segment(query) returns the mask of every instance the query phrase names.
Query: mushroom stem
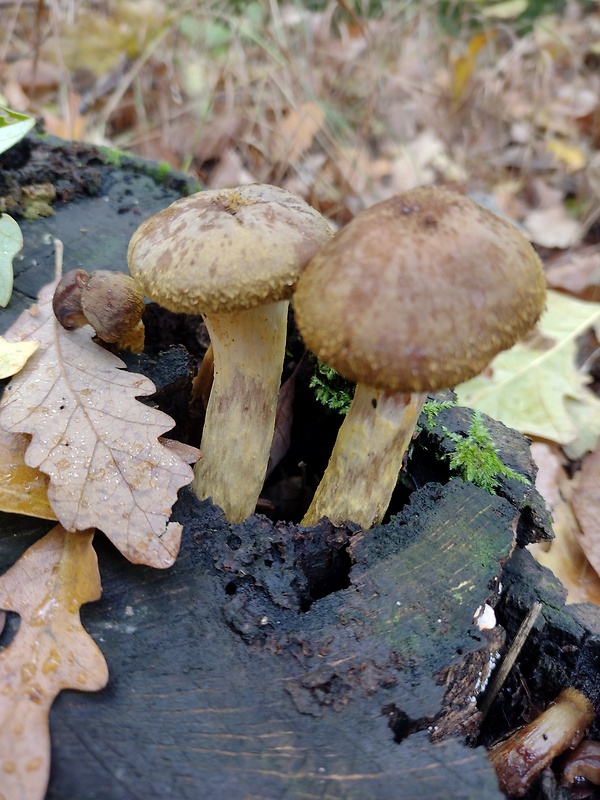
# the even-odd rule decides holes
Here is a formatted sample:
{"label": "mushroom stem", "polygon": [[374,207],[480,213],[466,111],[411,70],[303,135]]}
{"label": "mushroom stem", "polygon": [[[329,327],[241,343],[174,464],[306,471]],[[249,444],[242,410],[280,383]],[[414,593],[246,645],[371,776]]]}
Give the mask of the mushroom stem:
{"label": "mushroom stem", "polygon": [[491,747],[488,753],[488,757],[496,772],[501,790],[509,796],[521,796],[526,793],[535,777],[558,755],[577,746],[594,718],[594,707],[588,698],[573,687],[567,687],[562,690],[555,701],[534,720],[504,740]]}
{"label": "mushroom stem", "polygon": [[356,387],[355,396],[337,437],[328,466],[311,504],[301,524],[305,526],[313,525],[325,515],[336,525],[349,519],[367,529],[380,522],[389,504],[402,464],[404,454],[409,444],[426,396],[422,393],[400,393],[378,389],[359,383]]}
{"label": "mushroom stem", "polygon": [[193,490],[199,498],[212,497],[213,502],[222,507],[229,523],[241,522],[253,513],[264,481],[274,430],[277,401],[284,359],[289,301],[283,300],[234,313],[205,315],[204,320],[211,339],[214,356],[214,381],[208,404],[200,448],[204,456],[195,464]]}

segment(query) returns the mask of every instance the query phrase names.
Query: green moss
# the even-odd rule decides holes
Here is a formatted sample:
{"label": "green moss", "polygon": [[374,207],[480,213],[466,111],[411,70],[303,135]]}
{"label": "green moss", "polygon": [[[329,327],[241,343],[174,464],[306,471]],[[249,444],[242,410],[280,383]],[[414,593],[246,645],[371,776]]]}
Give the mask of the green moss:
{"label": "green moss", "polygon": [[435,425],[437,416],[439,412],[445,409],[454,407],[457,405],[456,401],[446,401],[442,402],[434,400],[427,400],[423,406],[422,412],[425,416],[425,427],[430,429]]}
{"label": "green moss", "polygon": [[118,149],[98,146],[98,150],[104,164],[119,169],[133,171],[134,173],[147,175],[158,184],[170,189],[175,189],[183,197],[205,189],[198,181],[173,169],[169,163],[165,162],[158,163]]}
{"label": "green moss", "polygon": [[325,406],[342,414],[346,414],[352,402],[354,391],[354,385],[345,379],[334,369],[315,360],[315,370],[310,380],[309,386],[313,389],[316,399]]}
{"label": "green moss", "polygon": [[166,162],[160,162],[157,166],[155,176],[157,181],[161,183],[165,183],[167,178],[171,171],[171,166]]}
{"label": "green moss", "polygon": [[124,159],[132,157],[125,151],[110,147],[98,146],[102,159],[105,164],[113,166],[117,168],[121,167]]}
{"label": "green moss", "polygon": [[501,460],[497,452],[489,432],[485,426],[480,412],[474,412],[473,420],[466,437],[462,436],[443,427],[444,433],[455,445],[454,451],[443,455],[448,460],[450,468],[458,473],[463,479],[472,483],[493,493],[498,486],[501,477],[516,480],[525,484],[530,484],[529,480],[505,465]]}

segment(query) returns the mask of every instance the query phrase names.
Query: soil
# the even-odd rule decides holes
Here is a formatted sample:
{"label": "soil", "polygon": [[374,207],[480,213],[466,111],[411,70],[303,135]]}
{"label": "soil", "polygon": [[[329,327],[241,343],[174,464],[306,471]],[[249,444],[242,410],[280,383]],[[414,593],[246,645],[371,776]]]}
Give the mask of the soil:
{"label": "soil", "polygon": [[[108,687],[95,695],[64,691],[51,713],[52,769],[47,799],[128,800],[139,797],[304,799],[502,798],[483,746],[544,709],[565,685],[577,686],[599,707],[600,614],[596,606],[565,606],[564,588],[522,548],[526,543],[552,537],[549,514],[533,486],[535,471],[526,439],[490,419],[485,420],[503,462],[530,480],[530,485],[503,479],[496,496],[452,476],[442,456],[454,446],[447,432],[466,433],[473,415],[467,408],[446,408],[416,439],[385,523],[366,534],[351,525],[335,527],[326,520],[307,530],[297,526],[306,500],[326,462],[341,418],[318,404],[308,386],[309,362],[304,358],[297,374],[291,449],[269,478],[258,513],[239,525],[228,525],[219,508],[182,489],[172,517],[185,525],[181,553],[172,569],[159,571],[128,564],[100,534],[96,538],[103,588],[102,600],[83,608],[83,623],[104,652],[111,672]],[[53,237],[65,245],[65,268],[126,270],[126,242],[142,220],[197,187],[183,177],[134,159],[116,160],[97,149],[33,136],[4,168],[4,188],[23,230],[25,247],[16,264],[15,296],[0,318],[2,333],[54,275]],[[149,341],[143,355],[128,359],[129,368],[149,374],[158,387],[151,401],[175,418],[172,435],[195,444],[199,434],[186,415],[191,380],[208,344],[199,318],[169,314],[151,304],[145,315]],[[478,709],[491,665],[496,663],[535,601],[544,607],[516,665],[484,721]],[[0,573],[52,525],[46,522],[0,513]],[[57,187],[50,216],[25,219],[18,187],[43,183]],[[481,632],[473,619],[477,607],[494,605],[499,626]],[[302,347],[291,319],[286,376],[302,359]],[[529,796],[568,796],[549,773]],[[19,624],[11,614],[0,643],[7,647]]]}

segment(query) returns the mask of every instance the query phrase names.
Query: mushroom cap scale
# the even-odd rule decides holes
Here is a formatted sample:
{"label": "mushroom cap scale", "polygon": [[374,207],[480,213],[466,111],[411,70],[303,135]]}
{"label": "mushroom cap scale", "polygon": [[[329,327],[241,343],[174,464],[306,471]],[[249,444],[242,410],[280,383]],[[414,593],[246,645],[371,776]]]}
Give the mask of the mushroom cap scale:
{"label": "mushroom cap scale", "polygon": [[535,325],[544,308],[546,288],[541,262],[530,244],[514,225],[461,195],[442,188],[423,187],[385,200],[360,213],[314,256],[298,282],[294,302],[296,318],[305,343],[320,359],[351,380],[388,391],[427,392],[453,386],[481,372],[498,352],[511,346]]}
{"label": "mushroom cap scale", "polygon": [[331,237],[331,229],[323,217],[299,197],[276,186],[254,184],[233,189],[203,191],[179,200],[142,223],[132,237],[128,249],[128,261],[131,274],[137,279],[146,295],[169,310],[187,313],[215,314],[234,311],[290,298],[300,273],[317,249]]}

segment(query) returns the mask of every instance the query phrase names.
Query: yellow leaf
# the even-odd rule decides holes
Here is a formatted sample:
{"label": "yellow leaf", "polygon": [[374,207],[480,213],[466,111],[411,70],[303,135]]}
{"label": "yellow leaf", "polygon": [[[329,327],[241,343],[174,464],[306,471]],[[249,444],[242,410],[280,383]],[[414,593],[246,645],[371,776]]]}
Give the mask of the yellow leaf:
{"label": "yellow leaf", "polygon": [[568,144],[558,139],[551,139],[546,142],[546,149],[557,161],[566,167],[568,172],[575,172],[585,167],[587,161],[583,152],[578,148]]}
{"label": "yellow leaf", "polygon": [[466,55],[457,58],[453,66],[452,83],[452,96],[454,101],[460,100],[464,93],[470,81],[475,69],[476,61],[477,56],[481,50],[496,34],[492,31],[476,33],[470,39],[467,50]]}
{"label": "yellow leaf", "polygon": [[0,428],[0,510],[45,519],[55,520],[56,516],[48,500],[48,494],[49,477],[37,469],[26,465],[24,458],[31,439],[24,434],[12,433],[7,432]]}
{"label": "yellow leaf", "polygon": [[504,1],[483,7],[480,12],[481,16],[490,19],[513,19],[519,16],[527,10],[528,4],[527,0],[502,0]]}
{"label": "yellow leaf", "polygon": [[19,342],[9,342],[0,335],[0,379],[4,379],[16,374],[22,369],[29,358],[38,349],[40,342],[34,340]]}
{"label": "yellow leaf", "polygon": [[581,456],[600,433],[600,399],[586,387],[591,378],[577,369],[575,362],[577,338],[590,327],[600,327],[600,304],[583,302],[554,291],[549,291],[546,310],[538,325],[538,335],[498,355],[485,373],[457,387],[459,403],[478,409],[511,427],[531,435],[550,440],[569,447],[571,453]]}

